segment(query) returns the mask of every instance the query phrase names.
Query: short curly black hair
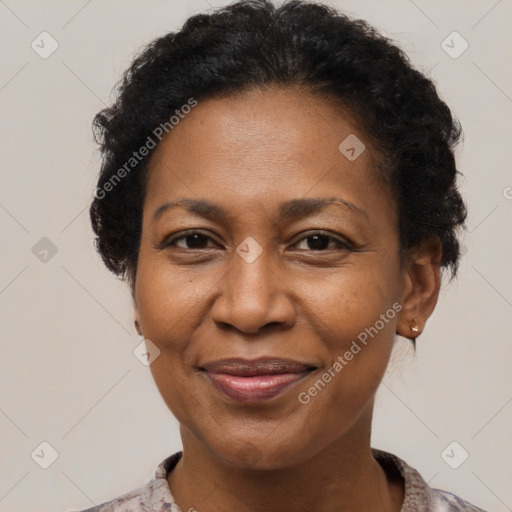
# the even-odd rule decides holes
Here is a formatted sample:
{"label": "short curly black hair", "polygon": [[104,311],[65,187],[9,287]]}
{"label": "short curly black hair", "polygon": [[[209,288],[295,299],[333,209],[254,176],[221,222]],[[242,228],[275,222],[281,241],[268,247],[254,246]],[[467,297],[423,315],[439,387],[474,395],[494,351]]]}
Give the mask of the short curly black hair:
{"label": "short curly black hair", "polygon": [[[246,91],[255,87],[278,85],[300,86],[312,92],[331,96],[354,115],[378,156],[379,173],[391,187],[398,206],[400,251],[405,255],[428,239],[437,238],[442,244],[442,269],[450,268],[452,278],[456,275],[460,256],[457,228],[465,226],[466,207],[457,189],[457,172],[453,150],[463,134],[460,125],[440,98],[432,81],[413,67],[405,53],[395,44],[363,20],[354,19],[322,4],[297,0],[287,1],[278,7],[266,0],[242,0],[207,14],[191,16],[180,30],[156,39],[142,50],[119,82],[116,102],[97,114],[93,122],[94,132],[102,154],[102,167],[90,213],[97,249],[110,271],[134,284],[140,240],[148,158],[134,160],[134,151],[145,146],[157,127],[165,123],[187,103]],[[134,169],[127,169],[127,161]]]}

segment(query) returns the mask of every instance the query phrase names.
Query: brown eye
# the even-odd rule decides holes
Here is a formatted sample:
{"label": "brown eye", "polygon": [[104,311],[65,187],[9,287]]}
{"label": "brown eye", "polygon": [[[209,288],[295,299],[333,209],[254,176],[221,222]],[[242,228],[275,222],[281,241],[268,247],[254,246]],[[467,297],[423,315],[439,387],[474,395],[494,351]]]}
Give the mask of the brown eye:
{"label": "brown eye", "polygon": [[323,251],[334,248],[351,249],[349,244],[333,236],[321,233],[314,234],[310,234],[299,241],[297,245],[306,242],[306,249],[317,251]]}
{"label": "brown eye", "polygon": [[212,238],[200,232],[194,231],[193,232],[189,232],[176,237],[172,238],[164,243],[164,247],[174,246],[183,249],[203,249],[207,248],[208,241],[212,241]]}

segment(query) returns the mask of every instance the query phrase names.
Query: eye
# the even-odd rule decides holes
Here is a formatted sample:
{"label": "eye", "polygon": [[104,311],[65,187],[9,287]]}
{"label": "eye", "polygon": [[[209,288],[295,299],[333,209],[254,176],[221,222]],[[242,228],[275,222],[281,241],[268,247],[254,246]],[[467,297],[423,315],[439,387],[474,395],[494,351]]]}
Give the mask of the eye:
{"label": "eye", "polygon": [[305,242],[307,247],[306,250],[321,251],[325,251],[331,249],[345,249],[351,250],[352,248],[349,243],[335,237],[334,236],[319,232],[309,234],[301,239],[296,245],[298,245]]}
{"label": "eye", "polygon": [[[299,250],[324,251],[335,249],[346,250],[352,250],[351,244],[331,235],[320,232],[313,232],[304,237],[295,244],[295,246],[306,243],[306,247]],[[215,246],[208,247],[208,242],[213,242],[213,238],[200,231],[188,231],[178,236],[174,236],[166,240],[161,244],[161,248],[172,247],[188,250],[197,250],[210,248]]]}
{"label": "eye", "polygon": [[[181,249],[206,249],[208,241],[214,241],[211,237],[199,231],[190,231],[175,237],[174,237],[167,240],[163,242],[163,247],[175,246]],[[181,245],[178,243],[182,242]]]}

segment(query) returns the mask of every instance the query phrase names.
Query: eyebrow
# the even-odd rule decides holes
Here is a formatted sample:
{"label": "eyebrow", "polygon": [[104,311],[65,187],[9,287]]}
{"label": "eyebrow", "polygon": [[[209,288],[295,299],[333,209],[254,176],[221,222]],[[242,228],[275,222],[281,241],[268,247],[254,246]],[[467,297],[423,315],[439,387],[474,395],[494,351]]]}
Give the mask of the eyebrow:
{"label": "eyebrow", "polygon": [[[355,205],[345,200],[335,197],[328,197],[326,198],[304,198],[294,199],[280,204],[279,213],[279,219],[284,220],[297,220],[312,215],[321,211],[331,205],[341,206],[345,209],[366,217],[369,220],[367,212]],[[181,198],[176,200],[167,202],[158,207],[153,214],[153,221],[155,221],[165,212],[176,207],[181,207],[190,212],[212,220],[225,221],[231,216],[228,212],[218,205],[208,201],[195,199]]]}

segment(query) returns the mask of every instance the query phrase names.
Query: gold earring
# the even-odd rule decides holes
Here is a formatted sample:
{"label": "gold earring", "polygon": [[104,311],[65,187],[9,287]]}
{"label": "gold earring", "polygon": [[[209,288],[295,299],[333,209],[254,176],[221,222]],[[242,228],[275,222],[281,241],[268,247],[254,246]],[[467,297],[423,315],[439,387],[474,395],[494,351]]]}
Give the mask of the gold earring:
{"label": "gold earring", "polygon": [[411,327],[411,329],[414,333],[418,333],[419,331],[418,323],[418,319],[416,318],[414,318],[414,321],[415,325]]}

